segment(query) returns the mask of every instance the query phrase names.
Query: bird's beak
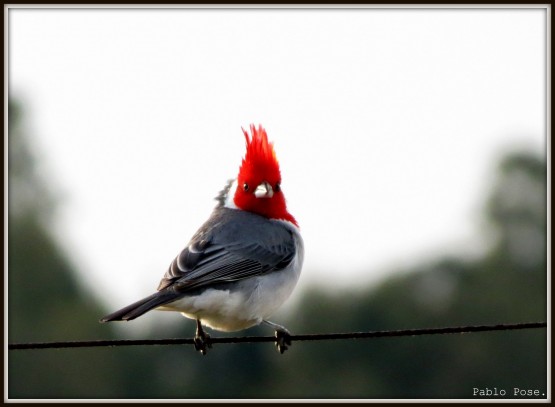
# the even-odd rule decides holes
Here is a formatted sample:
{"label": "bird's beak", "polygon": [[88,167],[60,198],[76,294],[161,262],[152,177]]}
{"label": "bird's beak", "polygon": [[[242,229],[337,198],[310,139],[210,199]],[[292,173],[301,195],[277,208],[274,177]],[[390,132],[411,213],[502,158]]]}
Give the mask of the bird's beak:
{"label": "bird's beak", "polygon": [[258,198],[271,198],[273,195],[273,190],[271,186],[268,182],[262,182],[262,183],[258,185],[254,192],[254,195]]}

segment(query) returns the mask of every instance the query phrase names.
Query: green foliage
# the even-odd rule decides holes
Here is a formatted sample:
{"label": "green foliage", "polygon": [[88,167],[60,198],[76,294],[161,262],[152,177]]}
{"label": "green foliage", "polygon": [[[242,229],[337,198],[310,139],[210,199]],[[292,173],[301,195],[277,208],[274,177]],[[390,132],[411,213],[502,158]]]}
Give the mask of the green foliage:
{"label": "green foliage", "polygon": [[[472,388],[504,388],[510,394],[512,387],[538,389],[545,394],[547,387],[547,341],[545,330],[365,340],[294,343],[289,351],[280,356],[269,344],[217,345],[204,358],[189,347],[168,346],[62,350],[10,351],[8,357],[8,397],[13,398],[222,398],[472,398]],[[412,270],[400,270],[377,286],[331,293],[320,289],[303,293],[303,302],[282,322],[294,332],[305,333],[380,330],[546,320],[546,164],[540,158],[524,153],[515,153],[501,162],[499,178],[487,203],[486,214],[497,235],[496,245],[481,259],[440,258],[430,264],[416,265]],[[9,149],[10,153],[9,182],[10,194],[8,246],[8,300],[9,342],[105,339],[116,337],[111,325],[99,325],[97,319],[107,311],[78,284],[76,271],[47,228],[55,200],[36,170],[37,163],[21,123],[20,107],[10,102]],[[175,324],[165,328],[164,337],[190,337],[195,327],[176,314]],[[249,335],[268,334],[268,330],[258,327],[244,332]]]}

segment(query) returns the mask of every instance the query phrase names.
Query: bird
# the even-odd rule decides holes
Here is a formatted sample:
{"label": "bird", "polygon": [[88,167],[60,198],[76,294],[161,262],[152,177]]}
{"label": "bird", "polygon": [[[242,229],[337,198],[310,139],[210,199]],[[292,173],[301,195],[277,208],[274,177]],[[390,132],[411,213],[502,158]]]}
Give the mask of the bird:
{"label": "bird", "polygon": [[304,245],[297,220],[288,210],[281,183],[281,173],[273,142],[269,142],[267,133],[263,126],[250,124],[250,134],[242,127],[246,143],[246,153],[242,159],[237,177],[228,181],[215,199],[217,203],[208,219],[196,232],[183,250],[173,259],[154,293],[102,318],[99,322],[120,321],[130,321],[152,310],[174,311],[196,321],[196,330],[193,342],[196,350],[205,355],[211,346],[209,334],[204,330],[203,325],[218,331],[229,332],[239,331],[264,323],[274,329],[277,349],[281,354],[291,345],[290,332],[284,327],[267,319],[286,301],[293,291],[300,276],[304,258]]}

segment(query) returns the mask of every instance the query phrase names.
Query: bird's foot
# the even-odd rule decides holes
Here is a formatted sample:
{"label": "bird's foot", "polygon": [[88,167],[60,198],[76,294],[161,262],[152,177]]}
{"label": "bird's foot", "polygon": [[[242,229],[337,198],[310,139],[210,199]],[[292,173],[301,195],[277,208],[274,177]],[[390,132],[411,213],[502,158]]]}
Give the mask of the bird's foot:
{"label": "bird's foot", "polygon": [[291,335],[289,331],[285,330],[276,330],[275,333],[276,340],[275,345],[278,351],[282,354],[288,349],[288,346],[291,346]]}
{"label": "bird's foot", "polygon": [[263,322],[269,325],[275,329],[275,334],[276,340],[275,345],[278,351],[282,354],[288,349],[288,346],[291,346],[291,334],[286,328],[282,326],[269,321],[264,320]]}
{"label": "bird's foot", "polygon": [[197,320],[197,326],[196,333],[194,339],[194,345],[196,350],[202,353],[202,355],[206,355],[207,349],[212,347],[210,340],[210,335],[203,330],[199,320]]}
{"label": "bird's foot", "polygon": [[203,335],[196,335],[194,338],[194,343],[195,349],[200,352],[201,352],[202,355],[206,355],[207,351],[207,348],[211,348],[212,346],[210,342],[210,337],[207,333],[203,333]]}

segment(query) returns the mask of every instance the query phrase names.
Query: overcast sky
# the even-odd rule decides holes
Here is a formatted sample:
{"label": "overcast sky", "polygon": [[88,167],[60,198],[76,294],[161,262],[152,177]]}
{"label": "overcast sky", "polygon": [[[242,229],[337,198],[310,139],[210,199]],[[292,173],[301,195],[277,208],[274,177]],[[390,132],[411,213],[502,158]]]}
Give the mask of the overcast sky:
{"label": "overcast sky", "polygon": [[516,146],[543,153],[546,139],[546,9],[309,9],[11,9],[9,13],[9,95],[24,101],[28,128],[45,169],[62,195],[56,230],[85,282],[109,307],[119,307],[152,293],[169,264],[211,212],[215,196],[229,178],[235,177],[245,149],[241,126],[262,123],[274,144],[282,167],[283,187],[290,210],[299,222],[306,246],[305,264],[296,297],[309,285],[354,286],[380,279],[400,267],[408,267],[444,253],[479,252],[484,249],[482,209],[499,157]]}

